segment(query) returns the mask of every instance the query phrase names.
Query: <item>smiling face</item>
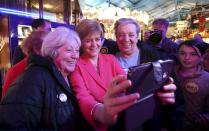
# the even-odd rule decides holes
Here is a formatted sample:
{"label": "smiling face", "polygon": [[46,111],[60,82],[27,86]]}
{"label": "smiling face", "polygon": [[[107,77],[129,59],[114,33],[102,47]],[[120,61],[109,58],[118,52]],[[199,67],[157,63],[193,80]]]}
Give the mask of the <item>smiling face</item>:
{"label": "smiling face", "polygon": [[97,58],[100,52],[100,50],[102,46],[101,34],[98,32],[93,32],[85,37],[84,38],[82,41],[82,48],[83,54],[81,55],[86,56],[92,58]]}
{"label": "smiling face", "polygon": [[196,68],[200,62],[200,56],[198,56],[198,55],[194,48],[184,45],[182,45],[179,50],[179,52],[178,57],[181,64],[183,68],[189,69]]}
{"label": "smiling face", "polygon": [[54,62],[55,64],[63,75],[67,76],[69,73],[74,71],[75,67],[76,64],[79,57],[79,46],[76,44],[69,44],[73,42],[77,42],[73,39],[72,41],[71,39],[70,43],[64,44],[64,45],[57,49],[56,51],[57,55],[54,59]]}
{"label": "smiling face", "polygon": [[119,25],[116,30],[116,39],[118,47],[120,51],[121,55],[132,55],[135,51],[135,49],[137,49],[138,36],[136,30],[136,26],[133,24],[127,24],[125,25]]}

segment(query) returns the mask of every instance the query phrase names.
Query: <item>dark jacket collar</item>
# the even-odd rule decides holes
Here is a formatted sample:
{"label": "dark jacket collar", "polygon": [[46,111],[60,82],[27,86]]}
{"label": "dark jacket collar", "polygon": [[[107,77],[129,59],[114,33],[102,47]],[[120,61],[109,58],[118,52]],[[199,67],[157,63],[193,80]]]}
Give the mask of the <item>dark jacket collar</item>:
{"label": "dark jacket collar", "polygon": [[30,55],[28,59],[28,64],[27,68],[31,66],[36,66],[46,68],[52,75],[55,79],[63,88],[65,90],[70,93],[70,94],[74,96],[74,93],[73,92],[67,84],[63,77],[61,73],[57,68],[53,62],[54,61],[50,58],[44,57],[39,55],[31,54]]}

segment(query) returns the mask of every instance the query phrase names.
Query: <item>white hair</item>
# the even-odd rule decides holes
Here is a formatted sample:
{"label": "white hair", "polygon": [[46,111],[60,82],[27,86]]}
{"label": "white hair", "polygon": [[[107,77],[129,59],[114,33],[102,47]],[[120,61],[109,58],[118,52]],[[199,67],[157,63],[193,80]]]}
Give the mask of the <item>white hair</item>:
{"label": "white hair", "polygon": [[[56,53],[58,48],[59,48],[66,44],[77,45],[79,47],[81,46],[81,42],[79,37],[77,33],[76,32],[65,27],[59,27],[57,28],[53,31],[48,34],[45,38],[42,45],[41,52],[42,56],[46,56],[52,58],[52,59],[56,57],[57,53]],[[77,42],[74,42],[75,41]]]}

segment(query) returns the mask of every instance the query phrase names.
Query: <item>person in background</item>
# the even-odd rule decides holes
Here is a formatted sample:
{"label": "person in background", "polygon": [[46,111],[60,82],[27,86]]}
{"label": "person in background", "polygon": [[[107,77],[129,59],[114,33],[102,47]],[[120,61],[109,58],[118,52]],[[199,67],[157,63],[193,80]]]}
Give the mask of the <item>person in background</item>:
{"label": "person in background", "polygon": [[91,128],[83,119],[78,106],[76,98],[71,88],[72,88],[69,80],[67,76],[74,71],[75,66],[77,61],[79,57],[79,50],[81,43],[79,37],[77,33],[64,27],[60,27],[51,32],[47,35],[44,40],[41,49],[41,54],[42,56],[34,54],[29,56],[29,61],[28,65],[26,69],[21,75],[11,86],[6,94],[2,100],[0,104],[0,129],[3,130],[56,130],[63,131],[67,130],[71,131],[90,130]]}
{"label": "person in background", "polygon": [[41,50],[41,46],[44,38],[47,34],[49,32],[43,31],[34,31],[26,38],[25,38],[22,44],[22,49],[26,57],[22,60],[9,69],[7,73],[5,78],[4,83],[2,90],[2,97],[3,97],[10,86],[17,78],[17,77],[21,75],[27,66],[28,58],[28,56],[31,54],[37,54],[39,55]]}
{"label": "person in background", "polygon": [[209,50],[207,50],[203,56],[203,66],[206,71],[209,72]]}
{"label": "person in background", "polygon": [[51,22],[50,21],[45,19],[39,18],[40,19],[35,19],[33,20],[31,25],[33,30],[38,31],[43,31],[50,32],[51,30]]}
{"label": "person in background", "polygon": [[[103,40],[103,44],[100,52],[104,54],[115,54],[118,50],[116,43],[116,42],[110,39],[106,39],[104,36]],[[103,33],[105,33],[105,29],[104,24],[100,23],[101,28],[102,26]]]}
{"label": "person in background", "polygon": [[185,120],[183,124],[183,130],[186,131],[204,131],[209,130],[209,73],[205,71],[204,70],[201,63],[201,53],[199,49],[197,47],[197,41],[193,40],[187,40],[179,45],[178,50],[178,56],[180,63],[177,67],[176,70],[177,77],[179,80],[183,93],[185,100],[186,111],[185,112]]}
{"label": "person in background", "polygon": [[176,44],[179,45],[185,40],[180,39],[182,38],[177,38],[175,41]]}
{"label": "person in background", "polygon": [[152,50],[151,51],[152,54],[156,54],[155,55],[151,55],[153,60],[160,60],[158,59],[162,60],[173,59],[171,60],[177,61],[176,54],[168,52],[164,49],[163,48],[161,45],[161,42],[163,38],[163,34],[162,31],[156,29],[149,32],[149,34],[148,41],[147,39],[146,44],[150,46]]}
{"label": "person in background", "polygon": [[[82,54],[76,66],[75,70],[70,76],[72,86],[78,100],[81,111],[88,122],[97,130],[111,130],[110,126],[117,122],[117,118],[120,117],[120,112],[121,112],[135,103],[136,103],[139,98],[139,93],[134,93],[126,96],[124,91],[131,86],[130,81],[126,79],[125,73],[118,62],[114,56],[105,54],[100,54],[100,50],[102,46],[103,32],[100,25],[95,21],[90,20],[86,19],[79,23],[76,29],[81,39],[82,43],[81,50]],[[168,103],[174,103],[175,100],[173,91],[175,90],[175,85],[170,84],[165,87],[165,92],[169,90],[169,93],[159,93],[159,96],[163,102]]]}
{"label": "person in background", "polygon": [[194,39],[200,42],[204,42],[202,38],[202,35],[198,33],[197,32],[194,36]]}
{"label": "person in background", "polygon": [[202,35],[197,33],[197,34],[194,35],[194,38],[197,42],[196,43],[201,53],[204,54],[206,51],[207,50],[209,49],[209,44],[203,41],[202,36]]}
{"label": "person in background", "polygon": [[149,30],[145,30],[143,33],[143,42],[146,43],[149,38],[150,34],[150,31]]}
{"label": "person in background", "polygon": [[[46,19],[38,18],[40,19],[35,19],[33,20],[31,25],[34,32],[35,31],[43,31],[50,32],[51,30],[51,22],[48,20],[44,20]],[[25,55],[23,51],[22,50],[20,45],[19,45],[14,49],[13,62],[12,61],[13,65],[14,65],[23,59],[24,59]]]}
{"label": "person in background", "polygon": [[169,25],[169,23],[166,19],[162,18],[157,18],[159,19],[155,19],[152,23],[152,26],[153,30],[158,30],[162,32],[162,39],[159,45],[160,48],[164,50],[166,51],[164,52],[166,52],[175,56],[176,56],[177,50],[178,45],[171,40],[166,37],[167,30]]}

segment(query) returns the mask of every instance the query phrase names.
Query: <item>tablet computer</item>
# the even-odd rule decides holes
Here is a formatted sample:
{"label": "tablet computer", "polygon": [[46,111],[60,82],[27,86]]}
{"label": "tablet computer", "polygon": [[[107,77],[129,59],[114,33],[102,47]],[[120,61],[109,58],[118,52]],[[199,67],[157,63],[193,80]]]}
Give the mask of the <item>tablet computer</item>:
{"label": "tablet computer", "polygon": [[132,67],[129,68],[128,73],[128,79],[131,80],[132,84],[132,87],[127,90],[127,94],[138,92],[140,93],[140,99],[147,97],[150,93],[152,93],[157,90],[160,90],[163,86],[168,80],[172,70],[173,70],[174,62],[173,60],[164,60],[166,61],[158,60],[160,61],[152,62],[148,63]]}
{"label": "tablet computer", "polygon": [[159,61],[145,64],[137,66],[131,67],[129,69],[128,74],[128,78],[132,83],[132,87],[127,90],[127,94],[133,93],[135,92],[139,92],[140,96],[140,98],[137,103],[130,107],[124,112],[125,116],[125,127],[126,131],[138,131],[143,130],[143,126],[146,121],[160,114],[160,106],[161,106],[160,102],[158,98],[156,98],[155,92],[162,89],[163,85],[167,82],[172,71],[174,66],[174,62],[171,60],[167,60],[165,61]]}

